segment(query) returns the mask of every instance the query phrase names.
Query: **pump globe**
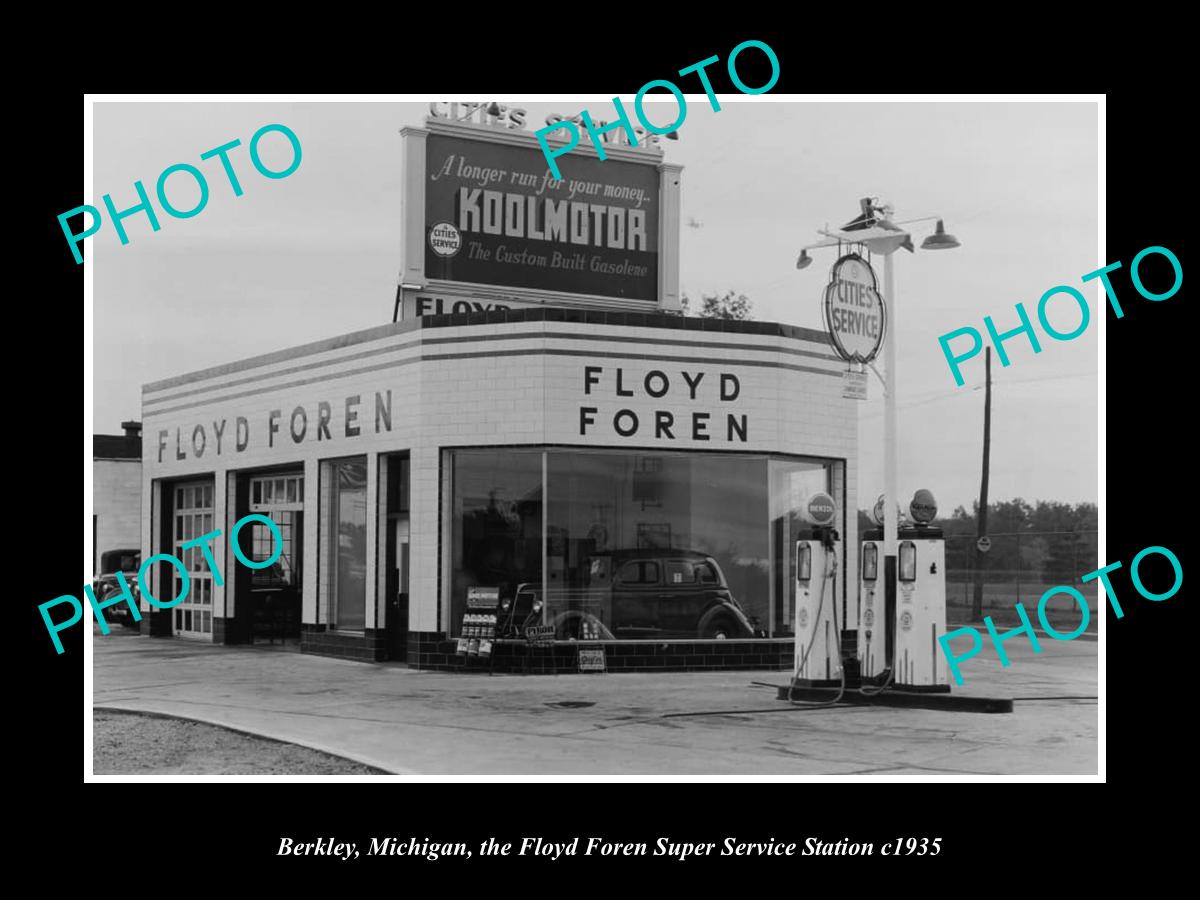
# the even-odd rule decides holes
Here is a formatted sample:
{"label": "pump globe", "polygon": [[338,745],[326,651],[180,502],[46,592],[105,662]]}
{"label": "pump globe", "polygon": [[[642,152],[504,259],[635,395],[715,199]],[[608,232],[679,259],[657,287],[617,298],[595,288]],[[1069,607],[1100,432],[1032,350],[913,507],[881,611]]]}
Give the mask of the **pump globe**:
{"label": "pump globe", "polygon": [[915,492],[910,504],[910,513],[914,522],[924,525],[930,523],[937,515],[937,504],[932,492],[927,489],[920,489]]}
{"label": "pump globe", "polygon": [[803,517],[812,524],[818,526],[827,526],[833,524],[836,518],[837,508],[834,500],[827,492],[819,491],[810,496],[803,508]]}

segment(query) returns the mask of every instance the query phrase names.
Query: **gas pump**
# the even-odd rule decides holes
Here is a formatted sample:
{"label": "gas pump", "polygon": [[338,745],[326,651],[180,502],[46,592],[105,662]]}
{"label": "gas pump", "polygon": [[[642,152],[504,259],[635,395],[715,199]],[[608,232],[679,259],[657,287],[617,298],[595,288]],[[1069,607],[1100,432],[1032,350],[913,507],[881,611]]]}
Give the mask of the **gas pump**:
{"label": "gas pump", "polygon": [[[900,519],[898,530],[897,584],[894,595],[888,590],[887,579],[879,564],[883,534],[883,527],[866,531],[862,546],[861,614],[858,644],[864,682],[911,691],[949,691],[948,672],[937,639],[946,632],[945,550],[943,530],[929,524],[936,517],[937,505],[931,492],[922,488],[915,493],[909,508],[911,520]],[[882,507],[879,503],[871,516],[882,527]]]}
{"label": "gas pump", "polygon": [[860,557],[861,567],[860,592],[860,625],[858,633],[858,655],[862,680],[868,682],[884,680],[889,664],[887,635],[887,613],[884,584],[879,565],[881,537],[862,541]]}
{"label": "gas pump", "polygon": [[801,508],[801,515],[808,527],[801,530],[795,545],[795,637],[793,686],[828,686],[839,684],[843,679],[840,629],[837,611],[836,573],[840,542],[835,526],[837,511],[834,501],[827,493],[817,492]]}
{"label": "gas pump", "polygon": [[946,633],[945,547],[943,530],[929,524],[936,517],[937,505],[931,492],[923,488],[915,493],[910,504],[912,524],[899,529],[897,592],[892,660],[894,668],[893,681],[898,689],[910,691],[950,691],[946,661],[939,649],[938,638]]}

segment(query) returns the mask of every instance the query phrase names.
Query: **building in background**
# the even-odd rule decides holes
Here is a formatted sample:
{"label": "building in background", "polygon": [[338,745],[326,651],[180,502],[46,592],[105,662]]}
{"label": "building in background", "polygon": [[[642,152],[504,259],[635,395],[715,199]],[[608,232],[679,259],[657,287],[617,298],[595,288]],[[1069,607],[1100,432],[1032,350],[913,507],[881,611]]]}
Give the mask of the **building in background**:
{"label": "building in background", "polygon": [[93,434],[93,462],[92,571],[97,573],[101,554],[111,550],[140,548],[141,544],[141,526],[142,456],[141,421],[126,421],[121,423],[124,433],[120,435]]}

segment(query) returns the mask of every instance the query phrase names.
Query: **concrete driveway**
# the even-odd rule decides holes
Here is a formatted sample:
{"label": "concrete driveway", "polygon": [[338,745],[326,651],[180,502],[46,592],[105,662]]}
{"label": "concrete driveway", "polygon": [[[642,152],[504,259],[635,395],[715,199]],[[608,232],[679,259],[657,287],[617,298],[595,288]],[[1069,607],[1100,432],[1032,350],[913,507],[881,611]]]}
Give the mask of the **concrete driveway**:
{"label": "concrete driveway", "polygon": [[[854,707],[794,712],[741,712],[784,709],[772,689],[752,685],[753,680],[784,684],[788,673],[750,672],[535,676],[422,673],[397,664],[366,664],[271,649],[226,647],[97,631],[94,635],[94,706],[177,715],[300,744],[405,775],[481,778],[511,775],[552,778],[597,776],[982,775],[1095,775],[1097,771],[1097,703],[1091,700],[1018,700],[1012,715]],[[1044,642],[1041,654],[1033,655],[1026,640],[1008,643],[1012,666],[1001,668],[990,647],[963,667],[966,684],[955,693],[1022,698],[1097,695],[1097,644],[1091,641]],[[720,714],[664,719],[666,713],[711,711]]]}

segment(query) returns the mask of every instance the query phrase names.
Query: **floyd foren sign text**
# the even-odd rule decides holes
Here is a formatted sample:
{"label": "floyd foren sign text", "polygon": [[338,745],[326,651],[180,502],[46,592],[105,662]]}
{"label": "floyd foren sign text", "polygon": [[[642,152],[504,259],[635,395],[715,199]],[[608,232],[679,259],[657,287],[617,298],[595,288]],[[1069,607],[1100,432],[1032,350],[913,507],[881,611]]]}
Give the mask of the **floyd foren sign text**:
{"label": "floyd foren sign text", "polygon": [[[179,219],[191,218],[202,212],[209,200],[209,185],[200,169],[188,163],[176,163],[162,170],[155,185],[159,204],[169,216]],[[268,124],[258,129],[250,139],[249,152],[251,163],[260,175],[269,179],[283,179],[294,173],[300,165],[302,153],[299,139],[291,129],[281,124]],[[79,249],[80,242],[98,232],[103,225],[103,215],[95,206],[84,204],[58,216],[58,221],[78,265],[84,261]],[[150,198],[141,180],[136,180],[132,186],[140,202],[122,211],[117,210],[110,194],[104,194],[102,200],[122,245],[131,243],[122,221],[140,212],[144,212],[154,233],[162,229]],[[273,132],[281,133],[291,145],[292,162],[280,171],[267,168],[260,155],[259,145],[264,136]],[[177,172],[185,173],[195,180],[198,190],[198,198],[191,209],[176,208],[167,198],[166,185],[169,177]],[[243,196],[244,191],[229,156],[230,152],[242,145],[239,138],[199,154],[202,161],[218,158],[235,197]],[[67,220],[82,213],[92,216],[92,224],[77,234],[72,232]]]}
{"label": "floyd foren sign text", "polygon": [[[687,102],[680,88],[669,80],[657,79],[648,82],[639,89],[634,100],[635,114],[646,131],[656,135],[667,135],[676,132],[684,123],[687,113]],[[780,73],[779,60],[775,53],[766,43],[756,40],[747,40],[737,45],[731,52],[727,61],[727,71],[734,86],[743,94],[756,95],[766,93],[777,83]],[[561,120],[538,130],[535,134],[554,178],[560,181],[563,177],[555,160],[579,145],[580,131],[573,121]],[[617,121],[610,123],[596,124],[586,110],[580,113],[580,118],[596,150],[599,161],[607,160],[603,144],[603,134],[620,128],[624,130],[629,145],[638,147],[635,129],[620,98],[615,96],[612,100],[617,112]],[[756,48],[766,55],[771,67],[771,77],[763,86],[753,88],[745,84],[738,74],[736,66],[737,56],[749,48]],[[657,88],[667,89],[673,95],[678,107],[677,117],[669,124],[659,126],[649,121],[643,108],[644,97],[648,91]],[[699,77],[714,113],[721,108],[704,68],[719,61],[719,56],[715,55],[678,71],[679,76],[694,73]],[[552,149],[547,139],[547,135],[560,130],[568,131],[567,143]]]}
{"label": "floyd foren sign text", "polygon": [[[1133,558],[1129,571],[1132,583],[1140,596],[1153,601],[1163,601],[1175,595],[1181,589],[1183,576],[1181,562],[1173,552],[1163,546],[1151,546],[1144,549]],[[1056,586],[1045,592],[1039,600],[1037,612],[1043,631],[1055,640],[1072,641],[1084,633],[1090,621],[1090,613],[1087,601],[1081,592],[1071,586]],[[966,626],[937,637],[958,686],[964,683],[958,664],[979,654],[983,646],[981,634],[975,627]],[[1019,601],[1014,606],[1023,625],[1000,634],[989,615],[983,619],[1003,668],[1012,664],[1004,648],[1004,642],[1023,633],[1027,634],[1035,654],[1041,652],[1041,647],[1023,605]],[[1070,594],[1082,610],[1080,625],[1073,631],[1064,635],[1054,629],[1046,619],[1046,603],[1057,594]],[[1147,590],[1139,574],[1139,567],[1145,557],[1151,554],[1161,555],[1168,559],[1174,572],[1174,585],[1168,590],[1159,594]],[[1125,617],[1108,574],[1122,567],[1122,562],[1118,561],[1093,572],[1083,575],[1080,580],[1085,583],[1098,579],[1103,585],[1105,593],[1118,619]],[[959,635],[971,635],[973,646],[964,653],[957,655],[951,653],[949,642]]]}
{"label": "floyd foren sign text", "polygon": [[[660,399],[672,395],[686,395],[689,400],[729,403],[738,400],[741,387],[738,376],[723,371],[715,378],[706,378],[706,373],[682,371],[670,374],[660,370],[651,370],[641,379],[627,376],[623,368],[609,368],[598,366],[584,366],[584,394],[593,396],[610,388],[618,398],[630,398],[643,394],[651,398]],[[611,414],[612,431],[623,439],[638,436],[667,440],[686,439],[709,442],[714,436],[709,430],[713,413],[705,411],[692,411],[686,417],[669,410],[654,410],[653,421],[643,420],[633,409],[621,408]],[[724,441],[746,443],[748,434],[748,416],[726,413]],[[596,406],[580,406],[579,435],[586,436],[595,425],[601,408]],[[607,409],[603,418],[610,419]],[[721,431],[715,435],[721,441]]]}
{"label": "floyd foren sign text", "polygon": [[[235,523],[230,535],[230,540],[236,559],[254,571],[269,568],[281,557],[283,546],[283,538],[279,526],[267,516],[255,513],[243,517]],[[184,562],[170,554],[161,553],[150,556],[143,562],[137,574],[137,582],[141,593],[154,608],[162,610],[171,608],[186,600],[190,590],[190,577]],[[65,651],[57,634],[80,622],[83,614],[82,603],[73,595],[62,595],[37,607],[59,655]],[[102,610],[123,602],[128,603],[134,621],[140,622],[142,618],[137,600],[133,596],[122,571],[114,573],[121,592],[102,602],[98,602],[90,585],[84,585],[83,589],[102,634],[107,636],[110,632]],[[249,522],[258,522],[264,525],[272,535],[273,551],[268,559],[256,562],[244,556],[238,541],[239,531]],[[154,597],[146,583],[145,576],[150,566],[159,561],[165,562],[174,568],[180,580],[180,594],[170,601],[161,601]],[[221,535],[220,528],[181,544],[182,551],[197,546],[203,555],[216,586],[222,586],[224,581],[208,542]],[[60,623],[53,623],[48,611],[53,606],[70,603],[74,608],[72,617]]]}
{"label": "floyd foren sign text", "polygon": [[[1082,335],[1087,329],[1091,316],[1087,301],[1081,292],[1072,287],[1061,285],[1047,290],[1038,301],[1037,317],[1045,333],[1057,341],[1070,341]],[[1152,301],[1161,301],[1173,297],[1182,287],[1182,267],[1174,253],[1165,247],[1151,245],[1134,256],[1129,270],[1132,283],[1141,296]],[[937,339],[958,387],[965,384],[959,364],[978,355],[983,348],[983,337],[975,327],[966,326],[942,335]],[[1015,308],[1020,324],[1009,331],[998,333],[991,316],[984,316],[984,324],[1003,367],[1011,365],[1004,347],[1004,342],[1021,334],[1027,337],[1035,354],[1040,353],[1042,348],[1027,312],[1022,303],[1018,302]],[[1158,293],[1148,290],[1143,283],[1139,267],[1147,256],[1152,255],[1166,257],[1174,271],[1174,282],[1168,290]],[[1072,331],[1057,331],[1048,320],[1046,312],[1049,299],[1061,294],[1069,295],[1079,307],[1082,321]],[[1122,267],[1122,262],[1118,261],[1080,277],[1083,283],[1100,279],[1117,319],[1124,318],[1124,312],[1108,274]],[[950,341],[963,336],[969,337],[974,344],[961,353],[951,354]]]}

